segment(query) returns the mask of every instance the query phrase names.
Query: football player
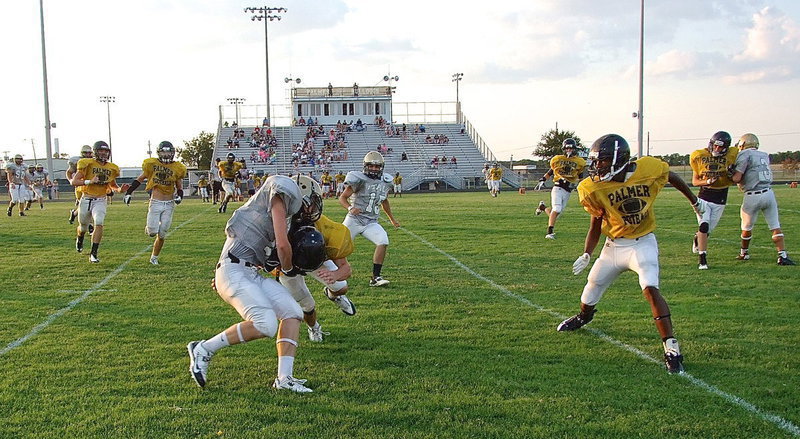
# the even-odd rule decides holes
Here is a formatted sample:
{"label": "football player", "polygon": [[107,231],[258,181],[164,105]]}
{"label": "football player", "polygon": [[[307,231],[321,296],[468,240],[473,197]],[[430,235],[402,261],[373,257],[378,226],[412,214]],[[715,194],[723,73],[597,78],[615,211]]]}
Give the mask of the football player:
{"label": "football player", "polygon": [[[81,155],[71,157],[68,161],[68,168],[66,171],[66,179],[71,182],[72,178],[77,170],[77,164],[81,158],[92,158],[93,154],[93,148],[89,145],[83,145],[81,148]],[[78,208],[82,194],[83,186],[79,186],[74,188],[75,198],[75,207],[70,212],[69,223],[73,224],[78,214]]]}
{"label": "football player", "polygon": [[322,342],[324,335],[330,334],[323,331],[317,319],[316,304],[305,281],[307,273],[323,285],[323,293],[340,308],[345,315],[351,316],[356,313],[356,308],[346,295],[348,289],[347,280],[353,272],[347,258],[353,251],[353,242],[349,231],[343,224],[334,222],[322,214],[322,190],[319,184],[310,177],[299,175],[295,180],[300,188],[303,204],[301,210],[292,218],[292,230],[311,225],[321,232],[324,241],[326,260],[318,269],[298,276],[280,276],[279,280],[289,291],[301,307],[303,311],[309,337],[312,342]]}
{"label": "football player", "polygon": [[697,219],[699,227],[693,239],[692,252],[700,255],[698,267],[702,271],[708,269],[707,254],[708,236],[715,228],[723,213],[727,200],[729,186],[735,183],[730,179],[739,149],[731,148],[731,135],[723,130],[714,134],[709,141],[708,147],[694,151],[690,156],[690,164],[693,171],[692,184],[700,187],[698,197],[706,201],[710,207],[702,215],[698,214]]}
{"label": "football player", "polygon": [[667,163],[651,157],[644,157],[630,162],[630,148],[625,139],[615,133],[600,137],[594,142],[590,150],[589,176],[580,183],[577,188],[581,204],[591,216],[589,229],[585,238],[584,253],[573,263],[573,273],[577,275],[589,265],[592,254],[598,243],[601,233],[607,236],[601,252],[591,269],[581,297],[580,313],[558,324],[557,331],[570,331],[578,329],[591,321],[596,311],[595,307],[608,287],[623,272],[629,270],[637,273],[643,294],[650,304],[655,323],[663,342],[665,366],[670,373],[683,372],[682,356],[679,345],[673,333],[669,307],[659,290],[659,272],[658,247],[654,232],[656,224],[653,207],[656,197],[667,182],[681,192],[690,202],[696,211],[702,212],[706,203],[694,195],[684,181],[676,174],[670,171]]}
{"label": "football player", "polygon": [[175,206],[181,203],[184,193],[182,186],[182,181],[188,171],[182,163],[174,161],[176,150],[172,143],[168,141],[161,141],[157,148],[157,158],[151,158],[145,159],[142,165],[142,172],[130,185],[124,197],[125,204],[130,205],[133,192],[147,179],[145,191],[151,191],[145,231],[151,237],[155,237],[150,261],[151,265],[159,265],[158,258],[163,247],[165,238],[171,225]]}
{"label": "football player", "polygon": [[[392,176],[383,172],[385,164],[383,156],[376,151],[369,151],[363,159],[363,171],[352,171],[347,174],[345,181],[345,189],[339,197],[339,202],[348,212],[343,223],[348,228],[353,239],[360,234],[376,245],[373,257],[373,272],[369,285],[377,287],[388,285],[389,281],[381,277],[381,272],[389,241],[387,233],[379,223],[378,218],[382,207],[393,226],[398,229],[401,225],[393,216],[387,195],[392,183]],[[349,202],[352,195],[352,204]]]}
{"label": "football player", "polygon": [[737,259],[742,260],[750,259],[749,248],[753,227],[759,212],[763,212],[767,224],[772,233],[772,239],[778,252],[777,265],[795,265],[786,252],[784,242],[784,235],[780,226],[777,203],[774,193],[771,189],[772,177],[769,155],[763,151],[758,151],[759,141],[755,134],[747,133],[740,138],[736,145],[740,152],[737,157],[734,173],[731,178],[745,194],[740,210],[741,224],[741,249]]}
{"label": "football player", "polygon": [[82,252],[84,237],[90,223],[94,222],[94,231],[91,238],[92,243],[90,255],[90,262],[99,264],[98,251],[103,234],[107,203],[107,194],[112,191],[119,192],[126,190],[129,185],[118,186],[115,179],[120,175],[119,167],[109,161],[111,150],[108,144],[103,141],[96,141],[93,146],[93,158],[83,158],[77,163],[76,170],[71,181],[72,186],[83,188],[79,206],[79,225],[77,229],[76,252]]}
{"label": "football player", "polygon": [[219,173],[222,179],[222,188],[225,193],[224,199],[221,204],[218,210],[219,213],[224,213],[226,212],[229,201],[235,198],[237,193],[237,177],[242,167],[241,163],[235,161],[235,155],[232,153],[228,153],[225,161],[220,161],[218,164]]}
{"label": "football player", "polygon": [[393,179],[393,190],[394,194],[393,197],[397,197],[399,194],[402,199],[402,182],[403,178],[398,171],[396,173]]}
{"label": "football player", "polygon": [[220,175],[220,171],[219,166],[221,160],[218,156],[215,160],[215,164],[212,170],[209,171],[209,178],[211,182],[212,194],[212,204],[215,205],[220,201],[220,194],[222,191],[222,179]]}
{"label": "football player", "polygon": [[328,198],[331,194],[331,185],[333,181],[333,177],[329,173],[329,171],[325,170],[320,178],[321,183],[322,187],[322,198]]}
{"label": "football player", "polygon": [[24,212],[25,206],[25,199],[27,191],[26,187],[32,183],[23,164],[24,160],[22,154],[15,154],[13,162],[7,162],[5,168],[9,189],[11,199],[7,211],[7,215],[12,216],[13,209],[15,205],[19,205],[19,216],[27,216]]}
{"label": "football player", "polygon": [[209,364],[214,354],[224,347],[277,335],[278,373],[272,387],[304,393],[313,391],[304,385],[305,380],[293,378],[292,372],[299,338],[299,329],[303,316],[301,308],[284,286],[273,278],[262,277],[259,273],[259,267],[266,267],[271,253],[277,253],[279,268],[283,273],[293,275],[299,270],[310,271],[317,269],[324,260],[324,243],[319,232],[310,227],[303,228],[290,240],[287,223],[301,209],[303,202],[299,187],[289,177],[274,176],[267,179],[257,193],[235,212],[228,221],[225,230],[227,237],[216,268],[214,285],[220,297],[236,309],[244,321],[233,325],[208,340],[192,341],[187,346],[190,359],[190,374],[199,387],[206,387]]}
{"label": "football player", "polygon": [[346,177],[340,170],[334,177],[335,182],[336,186],[336,195],[337,199],[338,197],[344,190],[344,182],[346,178]]}
{"label": "football player", "polygon": [[32,187],[34,200],[38,200],[40,205],[40,209],[44,209],[43,202],[43,191],[50,183],[49,174],[44,168],[42,164],[36,164],[34,172],[32,178]]}
{"label": "football player", "polygon": [[488,190],[491,194],[492,189],[492,185],[490,181],[489,175],[490,171],[490,167],[488,163],[485,163],[484,167],[482,170],[482,174],[484,178],[485,183],[487,186]]}
{"label": "football player", "polygon": [[586,166],[586,161],[577,155],[577,142],[571,138],[566,138],[562,144],[563,154],[554,156],[550,162],[550,169],[539,180],[536,190],[541,190],[548,178],[552,177],[555,183],[551,191],[551,208],[546,207],[543,202],[540,202],[536,212],[537,216],[545,211],[549,217],[547,233],[544,238],[555,239],[554,227],[558,217],[568,203],[571,193],[578,183]]}
{"label": "football player", "polygon": [[502,170],[497,163],[494,163],[492,167],[488,172],[489,180],[490,192],[493,197],[497,197],[500,191],[500,185],[502,178]]}
{"label": "football player", "polygon": [[204,175],[199,178],[198,184],[198,190],[202,200],[202,202],[208,202],[209,200],[208,185],[208,181]]}

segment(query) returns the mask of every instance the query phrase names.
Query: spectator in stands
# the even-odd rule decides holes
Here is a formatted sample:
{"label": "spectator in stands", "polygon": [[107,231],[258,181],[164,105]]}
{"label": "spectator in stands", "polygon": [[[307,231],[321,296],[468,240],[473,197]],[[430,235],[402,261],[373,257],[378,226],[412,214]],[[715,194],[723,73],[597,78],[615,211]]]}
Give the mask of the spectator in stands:
{"label": "spectator in stands", "polygon": [[225,127],[229,127],[229,125],[228,121],[225,121],[223,126]]}
{"label": "spectator in stands", "polygon": [[439,163],[439,159],[438,156],[434,155],[434,156],[431,163],[433,168],[438,168]]}
{"label": "spectator in stands", "polygon": [[331,83],[329,81],[328,88],[328,96],[333,96],[333,87]]}
{"label": "spectator in stands", "polygon": [[266,117],[265,117],[262,122],[262,125],[266,127],[270,126],[270,122],[268,118]]}
{"label": "spectator in stands", "polygon": [[235,127],[234,128],[238,127],[238,124],[235,120],[231,125],[231,127]]}
{"label": "spectator in stands", "polygon": [[421,133],[426,133],[426,128],[424,124],[420,124],[419,127]]}
{"label": "spectator in stands", "polygon": [[451,165],[453,168],[457,168],[457,160],[455,154],[451,159]]}
{"label": "spectator in stands", "polygon": [[356,121],[355,126],[356,131],[360,132],[365,130],[365,125],[364,127],[363,123],[360,118]]}
{"label": "spectator in stands", "polygon": [[405,151],[403,151],[401,155],[401,161],[407,161],[408,159],[408,157]]}
{"label": "spectator in stands", "polygon": [[301,126],[305,126],[306,125],[306,121],[301,115],[301,119],[300,117],[298,124]]}
{"label": "spectator in stands", "polygon": [[359,96],[359,87],[357,83],[354,83],[353,86],[353,94],[355,97]]}
{"label": "spectator in stands", "polygon": [[462,135],[465,134],[466,129],[464,124],[462,123],[460,128],[460,132]]}

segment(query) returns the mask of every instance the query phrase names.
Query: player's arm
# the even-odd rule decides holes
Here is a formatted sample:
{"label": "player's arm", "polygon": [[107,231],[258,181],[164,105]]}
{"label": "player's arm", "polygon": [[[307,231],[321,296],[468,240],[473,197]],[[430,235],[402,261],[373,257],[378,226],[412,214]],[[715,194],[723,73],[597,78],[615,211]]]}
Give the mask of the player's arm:
{"label": "player's arm", "polygon": [[76,165],[72,163],[70,163],[67,170],[66,171],[66,178],[71,181],[74,175],[77,170]]}
{"label": "player's arm", "polygon": [[293,268],[292,257],[292,248],[288,236],[288,230],[286,220],[287,213],[285,204],[281,196],[274,196],[271,201],[270,210],[272,219],[272,223],[275,236],[276,249],[281,267],[281,270],[285,273],[291,272]]}
{"label": "player's arm", "polygon": [[340,205],[344,208],[350,213],[354,215],[357,215],[361,213],[361,209],[351,206],[348,200],[353,194],[353,190],[351,186],[347,186],[339,197],[338,200]]}
{"label": "player's arm", "polygon": [[130,205],[132,194],[135,190],[139,187],[146,177],[144,173],[142,173],[135,179],[134,179],[132,183],[128,185],[125,189],[125,195],[123,200],[126,205]]}
{"label": "player's arm", "polygon": [[603,216],[596,216],[592,215],[590,218],[590,225],[585,240],[584,249],[584,253],[575,260],[572,267],[572,271],[574,275],[578,275],[590,264],[591,256],[599,241],[601,235]]}
{"label": "player's arm", "polygon": [[697,197],[679,175],[670,171],[669,173],[668,180],[670,184],[684,195],[691,204],[696,213],[702,215],[705,211],[707,207],[706,201]]}
{"label": "player's arm", "polygon": [[6,169],[5,171],[7,176],[7,181],[10,187],[14,184],[13,181],[13,174],[11,170],[10,169]]}
{"label": "player's arm", "polygon": [[352,269],[346,258],[331,260],[338,267],[336,270],[330,271],[324,268],[320,268],[315,272],[318,277],[326,283],[332,283],[334,282],[348,279],[352,273]]}
{"label": "player's arm", "polygon": [[76,187],[81,186],[85,186],[91,184],[95,184],[99,182],[99,178],[96,174],[92,179],[83,179],[85,178],[83,170],[78,169],[75,173],[71,181],[71,185]]}
{"label": "player's arm", "polygon": [[554,171],[551,167],[539,180],[541,182],[543,182],[550,178],[554,175]]}
{"label": "player's arm", "polygon": [[694,170],[693,172],[692,181],[692,185],[695,186],[708,186],[712,184],[717,181],[717,178],[706,178],[708,179],[703,178],[700,174],[697,174]]}
{"label": "player's arm", "polygon": [[174,200],[176,204],[180,204],[184,195],[183,186],[182,182],[183,178],[178,178],[175,182],[176,194],[174,198]]}
{"label": "player's arm", "polygon": [[737,157],[737,163],[728,171],[731,172],[732,170],[731,176],[731,180],[735,183],[740,183],[743,178],[744,173],[747,169],[747,160],[740,160],[739,161]]}
{"label": "player's arm", "polygon": [[386,199],[381,202],[382,207],[392,224],[395,228],[399,228],[400,227],[400,223],[394,219],[391,209],[390,204],[388,199]]}

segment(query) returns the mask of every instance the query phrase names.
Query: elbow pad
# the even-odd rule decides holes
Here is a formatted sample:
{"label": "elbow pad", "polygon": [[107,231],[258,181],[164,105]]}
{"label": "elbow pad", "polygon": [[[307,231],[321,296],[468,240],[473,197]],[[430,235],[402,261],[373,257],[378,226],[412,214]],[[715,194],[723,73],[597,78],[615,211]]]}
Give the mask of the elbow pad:
{"label": "elbow pad", "polygon": [[138,180],[134,180],[130,185],[129,189],[126,192],[127,195],[131,195],[141,184],[142,183]]}

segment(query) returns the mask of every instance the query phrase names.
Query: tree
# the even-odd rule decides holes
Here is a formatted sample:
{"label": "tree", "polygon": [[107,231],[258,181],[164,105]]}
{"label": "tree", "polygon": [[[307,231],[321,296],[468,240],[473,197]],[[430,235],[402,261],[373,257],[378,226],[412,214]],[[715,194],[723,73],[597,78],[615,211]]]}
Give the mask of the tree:
{"label": "tree", "polygon": [[578,145],[579,150],[586,150],[579,137],[575,135],[575,131],[560,131],[557,129],[553,129],[542,135],[541,139],[532,153],[535,156],[548,160],[554,156],[562,153],[562,144],[565,139],[570,138],[574,139]]}
{"label": "tree", "polygon": [[800,161],[792,158],[787,158],[782,161],[781,166],[785,174],[795,175],[800,167]]}
{"label": "tree", "polygon": [[183,163],[188,166],[196,166],[201,170],[206,170],[210,169],[214,147],[214,134],[208,133],[202,130],[199,135],[189,141],[184,141],[185,148],[177,148],[178,155]]}

